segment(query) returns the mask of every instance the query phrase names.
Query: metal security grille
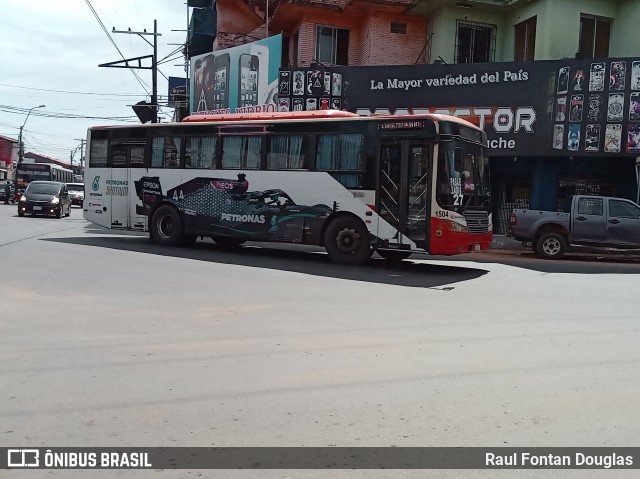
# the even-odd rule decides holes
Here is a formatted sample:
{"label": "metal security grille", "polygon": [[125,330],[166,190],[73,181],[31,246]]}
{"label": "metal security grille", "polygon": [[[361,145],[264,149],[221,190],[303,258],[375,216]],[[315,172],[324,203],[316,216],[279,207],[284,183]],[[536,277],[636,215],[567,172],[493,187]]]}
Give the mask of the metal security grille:
{"label": "metal security grille", "polygon": [[510,216],[513,209],[528,209],[530,206],[530,184],[529,180],[516,178],[507,180],[506,179],[498,180],[496,191],[494,197],[495,206],[493,222],[493,231],[495,234],[506,235],[510,235]]}
{"label": "metal security grille", "polygon": [[616,182],[609,179],[597,178],[586,178],[564,177],[558,179],[558,197],[556,211],[564,211],[568,204],[567,200],[574,195],[612,196],[618,196],[618,188]]}
{"label": "metal security grille", "polygon": [[476,63],[493,62],[495,58],[496,33],[497,27],[496,25],[461,20],[457,20],[456,29],[456,34],[455,53],[456,63]]}

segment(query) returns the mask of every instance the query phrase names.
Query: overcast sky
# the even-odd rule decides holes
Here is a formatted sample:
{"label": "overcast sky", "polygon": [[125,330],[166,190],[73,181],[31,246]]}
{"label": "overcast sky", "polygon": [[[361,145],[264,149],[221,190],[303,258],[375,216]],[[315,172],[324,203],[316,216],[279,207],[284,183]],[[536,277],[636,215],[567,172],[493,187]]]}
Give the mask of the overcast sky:
{"label": "overcast sky", "polygon": [[[178,57],[161,65],[158,77],[158,94],[165,103],[168,90],[166,76],[185,77],[184,62],[179,44],[185,43],[188,18],[186,0],[15,0],[6,3],[0,22],[0,135],[18,139],[20,126],[26,121],[28,109],[43,104],[47,106],[33,110],[24,127],[25,152],[33,152],[68,161],[72,150],[77,149],[89,126],[130,122],[139,123],[130,105],[142,100],[149,101],[152,88],[151,70],[138,70],[98,67],[99,64],[121,60],[121,56],[92,12],[92,7],[123,56],[129,58],[153,54],[153,49],[138,35],[112,33],[112,29],[152,32],[154,18],[158,23],[158,59]],[[173,109],[166,107],[161,109],[162,121],[170,121]],[[139,83],[132,71],[137,73],[144,85]],[[90,118],[64,118],[69,116],[94,117]],[[148,41],[153,42],[153,36],[144,36]],[[77,152],[74,161],[81,157]],[[169,55],[179,48],[179,53]]]}

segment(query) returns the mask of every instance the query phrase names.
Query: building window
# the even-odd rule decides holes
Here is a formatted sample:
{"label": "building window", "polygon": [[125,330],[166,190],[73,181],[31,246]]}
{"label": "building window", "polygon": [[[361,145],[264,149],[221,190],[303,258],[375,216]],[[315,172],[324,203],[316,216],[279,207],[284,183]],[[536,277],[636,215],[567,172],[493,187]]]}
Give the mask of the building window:
{"label": "building window", "polygon": [[580,35],[578,52],[584,58],[601,58],[609,56],[609,47],[612,19],[585,15],[581,15],[580,28]]}
{"label": "building window", "polygon": [[349,30],[322,26],[317,26],[316,43],[316,61],[325,64],[344,65],[348,65]]}
{"label": "building window", "polygon": [[456,63],[481,63],[494,61],[495,57],[495,49],[496,25],[457,20],[457,26],[455,52],[456,52]]}
{"label": "building window", "polygon": [[398,22],[391,22],[390,27],[390,32],[393,33],[402,34],[406,34],[407,27],[406,23]]}
{"label": "building window", "polygon": [[533,61],[535,56],[536,27],[537,23],[537,17],[535,16],[515,25],[515,44],[514,61]]}

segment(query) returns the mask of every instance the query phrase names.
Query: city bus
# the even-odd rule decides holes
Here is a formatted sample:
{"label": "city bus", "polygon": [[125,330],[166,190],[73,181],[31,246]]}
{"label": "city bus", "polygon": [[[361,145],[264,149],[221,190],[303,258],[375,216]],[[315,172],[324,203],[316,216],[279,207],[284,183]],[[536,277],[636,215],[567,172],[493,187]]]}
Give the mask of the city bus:
{"label": "city bus", "polygon": [[220,248],[236,247],[247,241],[273,241],[322,246],[335,263],[357,265],[366,262],[375,250],[387,260],[399,261],[414,253],[450,255],[489,249],[492,238],[489,173],[485,132],[465,120],[445,115],[361,116],[346,111],[322,110],[310,111],[207,115],[191,115],[179,123],[95,127],[88,130],[88,165],[85,170],[86,193],[83,217],[106,228],[147,231],[152,241],[166,246],[191,245],[199,237],[210,237]]}
{"label": "city bus", "polygon": [[74,172],[70,169],[64,168],[56,164],[44,163],[26,163],[22,162],[17,168],[15,176],[16,182],[16,202],[20,197],[30,182],[35,180],[44,181],[55,181],[65,183],[69,183],[74,181]]}

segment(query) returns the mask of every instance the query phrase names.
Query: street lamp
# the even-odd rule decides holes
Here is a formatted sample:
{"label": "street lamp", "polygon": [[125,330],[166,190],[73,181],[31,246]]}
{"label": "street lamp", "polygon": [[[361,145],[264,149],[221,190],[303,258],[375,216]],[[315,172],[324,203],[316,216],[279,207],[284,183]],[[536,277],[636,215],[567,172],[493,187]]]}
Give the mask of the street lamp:
{"label": "street lamp", "polygon": [[23,131],[24,126],[25,126],[31,112],[35,109],[40,108],[44,108],[46,105],[43,104],[38,106],[33,107],[28,111],[27,115],[23,124],[20,128],[19,135],[19,142],[18,167],[20,166],[23,160],[24,154]]}

